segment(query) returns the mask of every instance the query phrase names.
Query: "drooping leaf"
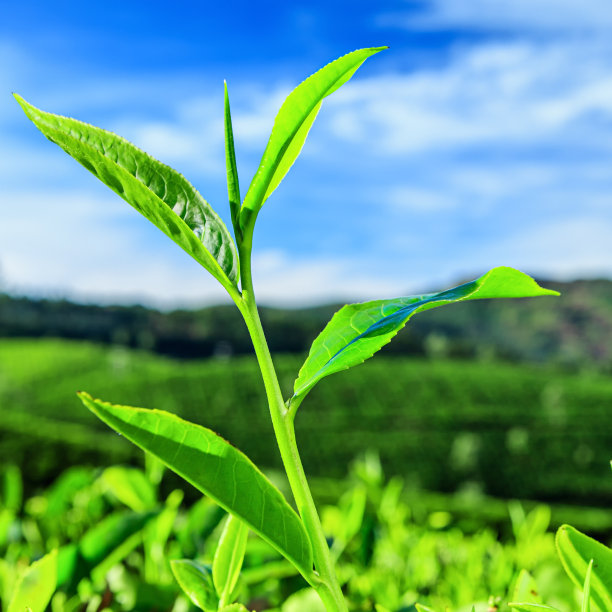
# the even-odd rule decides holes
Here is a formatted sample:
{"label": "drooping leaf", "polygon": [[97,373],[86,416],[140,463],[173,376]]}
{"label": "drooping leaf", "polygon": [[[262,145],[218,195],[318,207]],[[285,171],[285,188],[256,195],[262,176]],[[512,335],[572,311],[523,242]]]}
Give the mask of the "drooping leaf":
{"label": "drooping leaf", "polygon": [[45,112],[29,104],[19,96],[15,96],[25,113],[48,139],[57,144],[162,231],[197,261],[226,287],[236,284],[238,275],[238,259],[233,241],[223,222],[193,186],[179,173],[153,158],[124,139],[112,133],[77,120]]}
{"label": "drooping leaf", "polygon": [[301,520],[282,495],[247,457],[212,431],[163,411],[115,405],[93,399],[86,392],[78,394],[85,405],[104,422],[141,448],[157,457],[170,468],[199,490],[212,498],[224,508],[245,522],[250,528],[273,546],[297,567],[307,579],[312,573],[312,552],[309,539]]}
{"label": "drooping leaf", "polygon": [[584,586],[589,565],[591,558],[593,563],[590,581],[590,594],[591,602],[595,604],[601,612],[612,610],[612,550],[595,540],[568,525],[562,525],[557,532],[556,541],[558,553],[565,570],[575,584],[580,588]]}
{"label": "drooping leaf", "polygon": [[206,612],[218,610],[219,599],[215,591],[212,576],[212,572],[210,567],[192,560],[184,559],[172,560],[170,563],[172,571],[179,585],[193,604]]}
{"label": "drooping leaf", "polygon": [[368,57],[387,47],[360,49],[345,55],[328,64],[312,75],[294,89],[283,103],[276,117],[270,137],[257,171],[246,194],[241,213],[240,225],[244,229],[252,222],[265,201],[281,182],[299,154],[324,98],[335,91],[350,79],[355,72]]}
{"label": "drooping leaf", "polygon": [[224,604],[232,603],[230,598],[238,580],[245,554],[248,534],[248,527],[238,518],[230,513],[224,527],[214,558],[212,567],[214,584],[220,600]]}
{"label": "drooping leaf", "polygon": [[545,295],[558,295],[558,292],[542,288],[530,277],[512,268],[499,267],[491,270],[478,279],[439,293],[375,301],[344,306],[335,315],[315,340],[294,384],[294,398],[301,398],[323,377],[361,363],[370,357],[391,340],[413,315],[419,312],[448,304],[475,299],[527,297]]}
{"label": "drooping leaf", "polygon": [[56,588],[57,578],[57,550],[53,550],[27,567],[17,580],[10,602],[7,607],[7,612],[22,612],[29,607],[33,612],[44,612]]}
{"label": "drooping leaf", "polygon": [[233,132],[227,83],[224,83],[224,113],[226,168],[228,193],[232,222],[235,234],[237,240],[239,240],[240,234],[239,218],[241,203],[238,174],[236,161]]}

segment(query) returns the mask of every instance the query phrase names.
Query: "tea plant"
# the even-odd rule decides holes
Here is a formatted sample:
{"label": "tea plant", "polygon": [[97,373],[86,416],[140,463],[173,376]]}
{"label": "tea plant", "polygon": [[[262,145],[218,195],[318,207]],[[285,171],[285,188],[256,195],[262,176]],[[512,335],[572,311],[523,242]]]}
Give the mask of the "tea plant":
{"label": "tea plant", "polygon": [[210,430],[162,411],[110,404],[80,392],[81,401],[104,422],[163,463],[216,502],[231,515],[211,570],[187,561],[174,561],[173,569],[181,586],[196,605],[205,610],[244,611],[243,605],[234,603],[233,588],[241,566],[245,540],[249,529],[271,544],[293,565],[316,592],[329,612],[344,612],[348,609],[298,452],[294,428],[295,414],[311,389],[325,377],[364,362],[390,341],[415,314],[432,308],[472,299],[553,295],[557,292],[541,288],[529,276],[508,267],[496,267],[477,279],[443,292],[347,305],[340,309],[317,337],[297,377],[291,397],[283,398],[259,317],[251,275],[251,256],[255,224],[261,207],[279,185],[300,152],[324,98],[346,83],[365,60],[385,48],[359,49],[328,64],[294,89],[280,108],[261,162],[243,200],[240,195],[228,94],[225,87],[225,135],[228,195],[234,238],[208,203],[181,174],[152,158],[119,136],[76,120],[45,112],[16,97],[26,114],[41,131],[153,223],[200,264],[223,286],[242,314],[251,337],[263,379],[276,440],[297,509],[293,509],[282,494],[245,455]]}

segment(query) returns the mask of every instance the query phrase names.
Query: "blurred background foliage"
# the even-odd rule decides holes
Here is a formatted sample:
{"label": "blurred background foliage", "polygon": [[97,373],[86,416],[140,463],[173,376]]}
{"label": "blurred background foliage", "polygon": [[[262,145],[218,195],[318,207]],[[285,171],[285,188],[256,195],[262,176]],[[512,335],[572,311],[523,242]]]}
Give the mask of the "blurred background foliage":
{"label": "blurred background foliage", "polygon": [[[310,396],[298,418],[297,430],[306,470],[317,477],[343,477],[351,460],[366,448],[379,452],[386,473],[405,475],[413,486],[446,493],[468,489],[495,496],[605,505],[612,501],[612,480],[607,478],[612,432],[607,426],[612,389],[609,373],[612,362],[612,281],[582,281],[546,284],[563,292],[563,299],[487,301],[424,313],[390,344],[376,360],[323,382]],[[34,300],[3,295],[0,299],[0,401],[2,407],[0,460],[23,466],[27,488],[46,485],[69,465],[138,461],[138,453],[81,408],[74,392],[82,389],[109,401],[166,409],[210,427],[240,448],[259,465],[278,470],[280,462],[271,431],[262,384],[245,329],[233,308],[223,306],[166,312],[140,307],[87,306],[64,301]],[[298,310],[263,308],[263,319],[282,383],[287,394],[312,340],[337,307],[332,305]]]}

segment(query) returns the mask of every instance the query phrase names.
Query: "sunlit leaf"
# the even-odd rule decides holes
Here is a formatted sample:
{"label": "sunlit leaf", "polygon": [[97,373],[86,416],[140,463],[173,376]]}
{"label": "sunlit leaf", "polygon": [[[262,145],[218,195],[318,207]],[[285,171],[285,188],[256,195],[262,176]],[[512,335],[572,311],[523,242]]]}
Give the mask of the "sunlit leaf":
{"label": "sunlit leaf", "polygon": [[581,608],[581,612],[590,612],[590,589],[591,579],[593,564],[593,559],[591,559],[588,566],[585,578],[583,590],[583,598]]}
{"label": "sunlit leaf", "polygon": [[593,564],[590,579],[590,601],[596,605],[601,612],[612,610],[612,550],[568,525],[563,525],[557,532],[556,539],[557,549],[562,563],[567,573],[575,584],[580,588],[584,586],[590,561],[593,560]]}
{"label": "sunlit leaf", "polygon": [[513,596],[513,600],[517,602],[542,603],[541,599],[539,595],[536,583],[532,575],[528,571],[523,569],[519,574],[514,587]]}
{"label": "sunlit leaf", "polygon": [[144,473],[139,469],[121,466],[114,466],[106,468],[102,474],[101,479],[108,491],[122,503],[136,512],[142,512],[151,509],[155,504],[155,493],[151,484]]}
{"label": "sunlit leaf", "polygon": [[276,116],[272,132],[256,173],[247,192],[242,208],[240,224],[243,229],[253,222],[255,216],[265,201],[278,186],[299,154],[324,98],[332,93],[348,81],[365,60],[386,47],[376,47],[357,50],[341,57],[325,66],[305,80],[292,91],[284,102]]}
{"label": "sunlit leaf", "polygon": [[205,611],[217,611],[219,600],[214,587],[211,568],[207,566],[192,560],[181,559],[170,561],[172,571],[179,585],[193,604]]}
{"label": "sunlit leaf", "polygon": [[226,166],[228,193],[232,221],[237,241],[240,235],[239,219],[241,203],[238,174],[236,161],[233,132],[227,84],[225,82],[224,91],[224,115]]}
{"label": "sunlit leaf", "polygon": [[11,600],[7,608],[7,612],[22,612],[28,607],[34,612],[44,612],[56,588],[57,578],[57,550],[54,550],[33,563],[21,574],[16,583]]}
{"label": "sunlit leaf", "polygon": [[558,292],[542,288],[530,277],[512,268],[499,267],[491,270],[478,279],[438,293],[375,301],[344,306],[334,316],[315,341],[294,385],[294,398],[301,398],[322,378],[361,363],[373,355],[397,334],[414,314],[433,308],[467,300],[491,298],[512,298],[548,295],[558,295]]}
{"label": "sunlit leaf", "polygon": [[57,144],[167,235],[205,268],[225,286],[236,284],[238,273],[238,259],[233,241],[223,222],[193,186],[179,173],[153,158],[124,139],[112,133],[77,120],[45,112],[29,104],[19,96],[15,95],[24,112],[48,139]]}
{"label": "sunlit leaf", "polygon": [[230,597],[237,583],[245,554],[248,534],[248,527],[234,515],[229,515],[220,538],[213,562],[213,579],[215,587],[222,603],[227,604],[231,603]]}
{"label": "sunlit leaf", "polygon": [[547,605],[534,603],[516,603],[512,602],[507,605],[512,608],[521,612],[559,612],[558,609]]}
{"label": "sunlit leaf", "polygon": [[312,552],[308,536],[300,519],[281,494],[247,457],[212,431],[179,418],[175,415],[162,411],[115,405],[95,400],[85,393],[79,393],[80,398],[87,407],[103,421],[142,449],[153,454],[188,482],[220,504],[224,509],[240,518],[256,533],[266,540],[295,565],[304,576],[312,576]]}

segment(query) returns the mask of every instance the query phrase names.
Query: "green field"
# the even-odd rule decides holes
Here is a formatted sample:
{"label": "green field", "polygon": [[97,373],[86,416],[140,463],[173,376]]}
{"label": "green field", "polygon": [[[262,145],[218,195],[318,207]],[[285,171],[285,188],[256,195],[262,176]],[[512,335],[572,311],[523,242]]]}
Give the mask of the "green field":
{"label": "green field", "polygon": [[[609,425],[612,400],[612,381],[603,375],[571,373],[529,365],[382,357],[322,382],[302,405],[297,420],[298,439],[307,473],[319,476],[343,477],[351,460],[366,448],[378,450],[387,474],[403,474],[411,484],[449,492],[462,487],[479,487],[491,495],[604,505],[612,500],[612,480],[609,476],[609,461],[612,456],[612,429]],[[280,467],[255,359],[246,357],[200,361],[174,361],[143,352],[58,340],[1,340],[0,345],[0,461],[20,464],[32,484],[47,482],[70,464],[87,463],[98,465],[137,460],[138,452],[89,414],[74,394],[79,389],[110,401],[173,411],[215,430],[246,453],[260,466]],[[280,381],[288,393],[302,360],[298,356],[276,356]]]}

